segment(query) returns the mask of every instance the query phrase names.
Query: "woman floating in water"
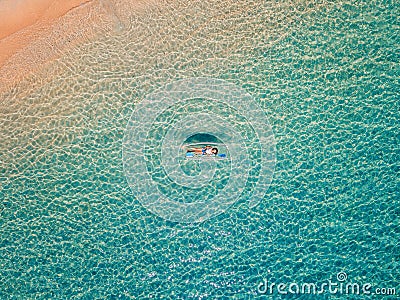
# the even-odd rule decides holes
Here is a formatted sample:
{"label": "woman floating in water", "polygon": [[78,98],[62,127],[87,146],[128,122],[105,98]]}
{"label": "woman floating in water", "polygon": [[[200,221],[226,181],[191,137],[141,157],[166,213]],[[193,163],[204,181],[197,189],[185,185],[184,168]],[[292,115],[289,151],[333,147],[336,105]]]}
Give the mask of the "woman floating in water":
{"label": "woman floating in water", "polygon": [[209,146],[204,146],[206,147],[198,148],[190,148],[186,149],[187,154],[188,153],[193,152],[196,154],[201,155],[217,155],[218,153],[218,148]]}

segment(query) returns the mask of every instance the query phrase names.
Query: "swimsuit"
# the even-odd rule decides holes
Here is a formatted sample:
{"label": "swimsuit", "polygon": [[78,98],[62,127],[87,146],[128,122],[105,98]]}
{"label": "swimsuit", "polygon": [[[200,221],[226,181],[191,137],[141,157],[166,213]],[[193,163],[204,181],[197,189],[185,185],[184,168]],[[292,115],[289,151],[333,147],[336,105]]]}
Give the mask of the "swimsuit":
{"label": "swimsuit", "polygon": [[203,149],[202,147],[202,155],[213,155],[212,148],[208,148],[204,147]]}

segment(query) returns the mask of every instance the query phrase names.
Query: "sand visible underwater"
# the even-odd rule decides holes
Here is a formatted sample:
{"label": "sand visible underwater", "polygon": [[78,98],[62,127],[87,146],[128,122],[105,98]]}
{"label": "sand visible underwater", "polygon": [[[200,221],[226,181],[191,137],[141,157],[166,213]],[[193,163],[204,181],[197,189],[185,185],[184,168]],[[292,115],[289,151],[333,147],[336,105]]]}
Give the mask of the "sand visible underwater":
{"label": "sand visible underwater", "polygon": [[[40,31],[21,49],[7,60],[0,70],[0,299],[105,299],[167,298],[180,299],[251,298],[267,292],[275,299],[287,297],[276,290],[263,290],[266,283],[315,283],[318,287],[327,282],[369,284],[371,294],[347,295],[345,290],[324,291],[322,298],[371,299],[382,293],[400,292],[399,253],[399,38],[398,32],[399,4],[395,1],[176,1],[93,1],[70,11]],[[230,161],[205,163],[182,160],[179,169],[164,164],[163,151],[182,134],[180,124],[194,124],[200,133],[229,127],[245,157],[233,168]],[[175,213],[153,210],[154,199],[173,199],[177,205],[188,200],[211,209],[223,189],[239,195],[227,207],[194,223],[172,220]],[[127,161],[126,142],[135,137],[144,143],[142,152],[127,153],[135,157]],[[176,182],[175,171],[193,179],[189,186]],[[175,100],[163,107],[165,94],[186,97],[187,102]],[[137,131],[130,124],[155,118],[153,122]],[[310,299],[315,296],[295,290],[294,298]],[[242,174],[246,180],[229,184],[233,174]],[[199,175],[214,176],[205,185],[193,186],[205,178]],[[138,110],[152,98],[157,103]],[[256,201],[249,205],[249,199],[257,192]],[[249,96],[249,102],[234,102]],[[211,167],[214,173],[201,171]]]}

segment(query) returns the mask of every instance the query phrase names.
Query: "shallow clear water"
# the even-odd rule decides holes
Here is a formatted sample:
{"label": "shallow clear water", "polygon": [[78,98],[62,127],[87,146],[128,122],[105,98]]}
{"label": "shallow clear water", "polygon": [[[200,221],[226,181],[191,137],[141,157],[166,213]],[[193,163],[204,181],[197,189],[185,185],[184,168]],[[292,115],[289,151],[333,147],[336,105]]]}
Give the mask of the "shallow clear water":
{"label": "shallow clear water", "polygon": [[[259,294],[260,283],[267,279],[269,283],[340,282],[339,272],[347,273],[346,283],[372,284],[372,293],[378,288],[396,288],[400,293],[399,252],[399,72],[398,3],[394,1],[302,2],[277,1],[264,3],[240,1],[228,4],[216,2],[176,2],[130,11],[114,5],[107,8],[114,13],[115,28],[95,40],[71,50],[39,74],[29,77],[15,88],[1,95],[0,195],[1,199],[0,240],[0,294],[3,299],[40,298],[84,299],[103,298],[155,298],[192,299],[226,297],[251,298]],[[123,159],[123,144],[131,116],[149,95],[178,80],[201,77],[223,80],[247,92],[259,107],[271,126],[276,144],[276,163],[271,184],[255,207],[246,203],[260,180],[257,169],[249,173],[243,195],[223,212],[200,223],[190,224],[168,221],[145,208],[127,179]],[[146,151],[144,155],[153,182],[159,192],[179,201],[188,188],[173,185],[160,168],[158,152]],[[162,148],[167,127],[177,121],[186,110],[177,103],[148,131],[147,147]],[[230,117],[236,131],[251,140],[252,120],[240,122],[244,109],[236,115],[220,112],[219,116]],[[219,192],[227,181],[221,180],[205,190],[195,190],[189,200],[194,202]],[[320,298],[380,298],[376,295],[347,295],[325,292]],[[258,167],[256,138],[245,153],[251,153],[249,164]],[[273,298],[315,298],[310,294],[280,295],[275,288]],[[223,166],[217,176],[230,178]],[[218,109],[215,105],[204,111],[207,116]],[[191,113],[200,107],[195,98]]]}

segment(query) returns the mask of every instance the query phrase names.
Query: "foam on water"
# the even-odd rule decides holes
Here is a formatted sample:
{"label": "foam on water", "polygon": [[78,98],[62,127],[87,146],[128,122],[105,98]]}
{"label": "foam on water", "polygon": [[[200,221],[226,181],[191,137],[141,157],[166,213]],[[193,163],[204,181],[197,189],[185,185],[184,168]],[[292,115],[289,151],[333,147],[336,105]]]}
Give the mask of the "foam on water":
{"label": "foam on water", "polygon": [[[398,47],[397,24],[399,5],[396,1],[347,1],[336,4],[326,1],[233,1],[180,1],[143,4],[137,9],[127,1],[106,5],[104,11],[112,11],[115,26],[96,39],[71,49],[56,61],[0,95],[0,195],[1,199],[0,240],[0,294],[3,299],[22,298],[158,298],[165,296],[181,299],[237,296],[241,298],[256,296],[259,282],[324,282],[335,279],[338,272],[347,272],[349,282],[371,283],[373,287],[399,287],[399,199],[398,162],[399,158]],[[145,209],[126,180],[123,165],[123,144],[125,131],[132,115],[148,95],[178,80],[200,77],[223,80],[246,91],[268,119],[276,140],[276,166],[273,181],[258,205],[250,209],[245,198],[235,203],[222,213],[197,225],[187,225],[164,220]],[[146,152],[146,158],[158,184],[158,191],[174,196],[180,195],[178,189],[172,189],[156,163],[159,158]],[[164,147],[156,139],[164,134],[162,124],[173,124],[175,107],[161,115],[150,131],[150,145]],[[222,181],[208,187],[213,194],[226,182]],[[231,116],[235,126],[239,127],[239,114]],[[249,176],[250,191],[258,183]],[[251,132],[251,128],[244,123],[241,133]],[[335,299],[344,295],[324,295]],[[228,171],[218,176],[230,176]]]}

